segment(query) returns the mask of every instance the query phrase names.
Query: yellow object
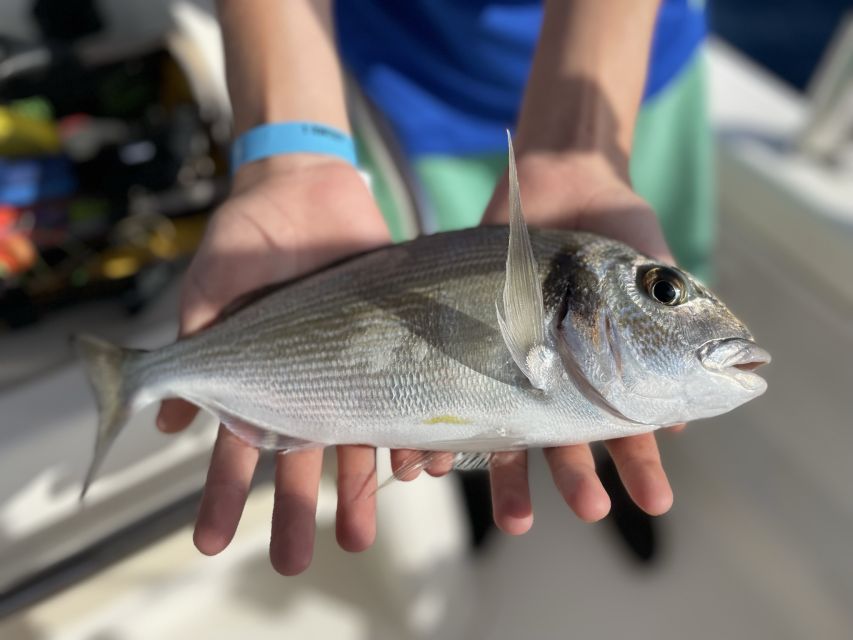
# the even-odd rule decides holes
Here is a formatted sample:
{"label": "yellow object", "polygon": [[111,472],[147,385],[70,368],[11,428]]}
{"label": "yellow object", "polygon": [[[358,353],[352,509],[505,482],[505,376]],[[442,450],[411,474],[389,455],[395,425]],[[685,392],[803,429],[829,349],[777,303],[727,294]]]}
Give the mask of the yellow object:
{"label": "yellow object", "polygon": [[470,421],[451,415],[440,415],[425,420],[423,424],[431,425],[440,424],[463,425],[468,424]]}
{"label": "yellow object", "polygon": [[98,277],[114,280],[132,276],[146,266],[159,260],[173,260],[191,253],[195,250],[203,234],[207,217],[205,214],[170,221],[150,231],[141,246],[126,244],[110,248],[98,255],[94,262],[89,268],[91,273]]}
{"label": "yellow object", "polygon": [[109,279],[120,279],[128,277],[138,272],[145,262],[144,256],[129,254],[112,256],[103,261],[102,267],[102,272],[105,277]]}
{"label": "yellow object", "polygon": [[53,121],[45,120],[26,115],[7,107],[0,107],[0,156],[24,156],[50,154],[58,153],[61,148],[60,137]]}
{"label": "yellow object", "polygon": [[178,255],[184,255],[189,254],[195,251],[203,236],[209,218],[209,214],[201,214],[192,216],[175,219],[172,221],[175,229],[175,249]]}

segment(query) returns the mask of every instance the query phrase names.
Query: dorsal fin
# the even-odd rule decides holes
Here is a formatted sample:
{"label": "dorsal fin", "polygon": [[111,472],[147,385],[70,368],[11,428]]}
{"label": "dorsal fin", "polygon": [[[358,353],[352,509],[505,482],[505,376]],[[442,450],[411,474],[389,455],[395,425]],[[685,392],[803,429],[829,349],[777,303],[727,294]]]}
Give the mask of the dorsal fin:
{"label": "dorsal fin", "polygon": [[503,295],[496,302],[498,322],[503,339],[514,361],[535,388],[544,389],[547,385],[547,372],[553,354],[546,346],[543,296],[534,254],[522,210],[517,172],[511,136],[507,130],[509,153],[509,243],[506,266],[506,277]]}

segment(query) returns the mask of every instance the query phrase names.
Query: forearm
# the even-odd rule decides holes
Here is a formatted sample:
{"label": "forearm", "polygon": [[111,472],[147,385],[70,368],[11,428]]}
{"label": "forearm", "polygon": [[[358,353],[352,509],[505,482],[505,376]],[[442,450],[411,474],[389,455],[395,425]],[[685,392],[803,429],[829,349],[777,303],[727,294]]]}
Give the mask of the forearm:
{"label": "forearm", "polygon": [[349,132],[341,70],[335,46],[332,11],[333,0],[218,0],[217,4],[224,44],[227,80],[234,114],[234,134],[238,135],[251,127],[268,122],[303,120],[323,123]]}
{"label": "forearm", "polygon": [[518,125],[518,145],[521,151],[570,152],[585,151],[604,152],[611,162],[619,164],[620,173],[627,169],[635,122],[643,91],[652,36],[659,0],[546,0],[542,29],[524,98]]}

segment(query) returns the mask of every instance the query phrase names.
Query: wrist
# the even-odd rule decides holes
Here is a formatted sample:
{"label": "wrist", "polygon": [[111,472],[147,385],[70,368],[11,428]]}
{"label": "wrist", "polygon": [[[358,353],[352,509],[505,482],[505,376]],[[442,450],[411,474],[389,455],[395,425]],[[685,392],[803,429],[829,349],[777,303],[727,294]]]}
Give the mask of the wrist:
{"label": "wrist", "polygon": [[544,102],[532,99],[525,102],[519,122],[516,139],[519,156],[547,156],[555,160],[576,161],[596,163],[604,160],[616,175],[627,182],[631,146],[629,140],[619,135],[620,127],[606,98],[594,84],[578,77],[571,81],[572,86],[563,100]]}
{"label": "wrist", "polygon": [[580,175],[592,180],[597,184],[610,184],[632,188],[629,172],[629,164],[627,155],[619,149],[599,148],[577,144],[568,144],[553,148],[547,148],[533,144],[524,144],[521,139],[517,148],[517,160],[519,175],[537,183],[540,179],[547,182],[559,182],[562,177],[572,177]]}
{"label": "wrist", "polygon": [[[518,151],[516,162],[526,222],[534,226],[561,228],[583,228],[582,221],[593,212],[603,209],[625,213],[648,208],[647,204],[633,192],[626,177],[619,175],[606,157],[596,152],[550,152],[538,150]],[[506,177],[497,189],[483,219],[488,224],[506,223],[508,211],[506,204]]]}
{"label": "wrist", "polygon": [[254,186],[261,182],[309,173],[322,172],[329,170],[358,173],[357,168],[342,159],[334,157],[309,153],[293,153],[276,155],[242,165],[233,175],[232,184],[232,192],[236,194]]}
{"label": "wrist", "polygon": [[231,155],[231,168],[234,173],[243,165],[279,155],[313,154],[338,158],[353,165],[357,164],[354,142],[349,134],[338,129],[316,122],[294,121],[271,123],[252,128],[238,136],[232,144]]}

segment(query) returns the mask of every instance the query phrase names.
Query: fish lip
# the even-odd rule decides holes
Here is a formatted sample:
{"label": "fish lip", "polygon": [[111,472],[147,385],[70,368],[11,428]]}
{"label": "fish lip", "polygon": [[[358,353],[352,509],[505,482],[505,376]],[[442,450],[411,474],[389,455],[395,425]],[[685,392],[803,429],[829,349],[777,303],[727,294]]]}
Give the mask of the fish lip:
{"label": "fish lip", "polygon": [[753,389],[766,388],[766,382],[753,370],[770,362],[772,357],[768,352],[751,340],[743,338],[725,338],[708,341],[697,350],[697,356],[701,364],[708,370],[732,378],[746,388]]}

